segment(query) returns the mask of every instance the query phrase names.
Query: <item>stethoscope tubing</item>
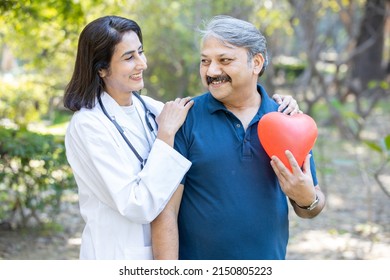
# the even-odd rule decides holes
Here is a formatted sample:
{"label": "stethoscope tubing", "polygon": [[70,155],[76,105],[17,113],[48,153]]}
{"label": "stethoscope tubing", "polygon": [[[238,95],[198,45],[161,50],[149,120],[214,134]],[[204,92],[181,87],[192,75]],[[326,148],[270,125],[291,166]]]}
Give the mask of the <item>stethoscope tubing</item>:
{"label": "stethoscope tubing", "polygon": [[[115,118],[110,116],[104,106],[100,96],[98,96],[98,102],[102,110],[105,115],[114,125],[126,143],[135,155],[140,162],[141,164],[141,169],[143,168],[146,163],[147,159],[143,159],[132,144],[131,143],[129,139],[127,138],[123,129],[118,123],[115,119]],[[157,128],[157,124],[155,120],[155,116],[147,107],[144,101],[141,96],[137,93],[133,92],[133,96],[134,94],[141,102],[144,108],[145,112],[145,120],[150,131],[150,132],[154,133],[154,129],[152,125],[149,120],[149,116],[153,119]]]}

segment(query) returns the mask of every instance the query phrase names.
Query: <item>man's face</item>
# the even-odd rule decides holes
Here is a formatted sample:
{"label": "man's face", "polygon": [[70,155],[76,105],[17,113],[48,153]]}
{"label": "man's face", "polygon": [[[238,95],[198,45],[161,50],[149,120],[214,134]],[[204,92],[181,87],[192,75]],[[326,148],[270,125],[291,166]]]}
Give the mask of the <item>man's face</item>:
{"label": "man's face", "polygon": [[239,97],[240,93],[249,89],[253,89],[257,81],[257,75],[255,72],[255,64],[253,58],[248,64],[248,58],[247,49],[231,45],[223,42],[213,37],[208,37],[203,42],[201,50],[200,77],[201,76],[202,83],[211,93],[214,97],[222,102],[229,102],[229,100]]}

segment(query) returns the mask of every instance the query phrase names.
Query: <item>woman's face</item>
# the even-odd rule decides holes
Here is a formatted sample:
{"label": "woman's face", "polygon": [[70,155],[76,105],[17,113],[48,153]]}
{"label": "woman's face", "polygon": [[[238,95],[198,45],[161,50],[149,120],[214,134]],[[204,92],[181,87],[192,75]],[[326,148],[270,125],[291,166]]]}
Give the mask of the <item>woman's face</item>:
{"label": "woman's face", "polygon": [[143,47],[136,33],[131,30],[123,35],[121,42],[117,44],[111,60],[109,69],[103,69],[99,71],[99,75],[103,79],[105,87],[105,91],[109,94],[122,106],[126,106],[131,105],[131,92],[140,90],[144,87],[143,72],[147,67],[147,60],[144,54]]}

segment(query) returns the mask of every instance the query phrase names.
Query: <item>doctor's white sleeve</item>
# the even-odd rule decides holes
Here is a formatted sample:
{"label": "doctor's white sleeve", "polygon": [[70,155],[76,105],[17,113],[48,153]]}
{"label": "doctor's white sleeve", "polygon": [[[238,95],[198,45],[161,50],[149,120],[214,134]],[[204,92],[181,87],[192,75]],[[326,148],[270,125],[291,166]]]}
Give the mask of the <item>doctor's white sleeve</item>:
{"label": "doctor's white sleeve", "polygon": [[88,203],[88,199],[96,199],[117,211],[131,221],[144,224],[149,223],[161,212],[177,188],[183,177],[190,167],[191,163],[166,143],[158,139],[154,143],[144,168],[140,171],[140,162],[134,156],[128,147],[124,145],[118,132],[110,127],[110,123],[93,118],[84,117],[74,120],[69,125],[65,140],[68,160],[74,173],[79,189],[79,193],[83,193],[83,203]]}

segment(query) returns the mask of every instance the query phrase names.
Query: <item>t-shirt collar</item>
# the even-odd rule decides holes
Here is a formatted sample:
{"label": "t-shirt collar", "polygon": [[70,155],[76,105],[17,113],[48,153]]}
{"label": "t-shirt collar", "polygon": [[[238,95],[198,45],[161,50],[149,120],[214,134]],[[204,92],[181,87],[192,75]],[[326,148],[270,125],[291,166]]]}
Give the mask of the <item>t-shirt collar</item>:
{"label": "t-shirt collar", "polygon": [[[260,117],[266,113],[270,112],[275,110],[274,105],[275,107],[275,102],[273,102],[271,98],[268,95],[264,88],[259,84],[257,84],[257,90],[258,92],[261,96],[261,104],[258,113],[259,117]],[[210,92],[208,92],[208,100],[207,104],[210,114],[212,114],[220,110],[224,111],[228,111],[224,105],[219,101],[212,96]]]}

